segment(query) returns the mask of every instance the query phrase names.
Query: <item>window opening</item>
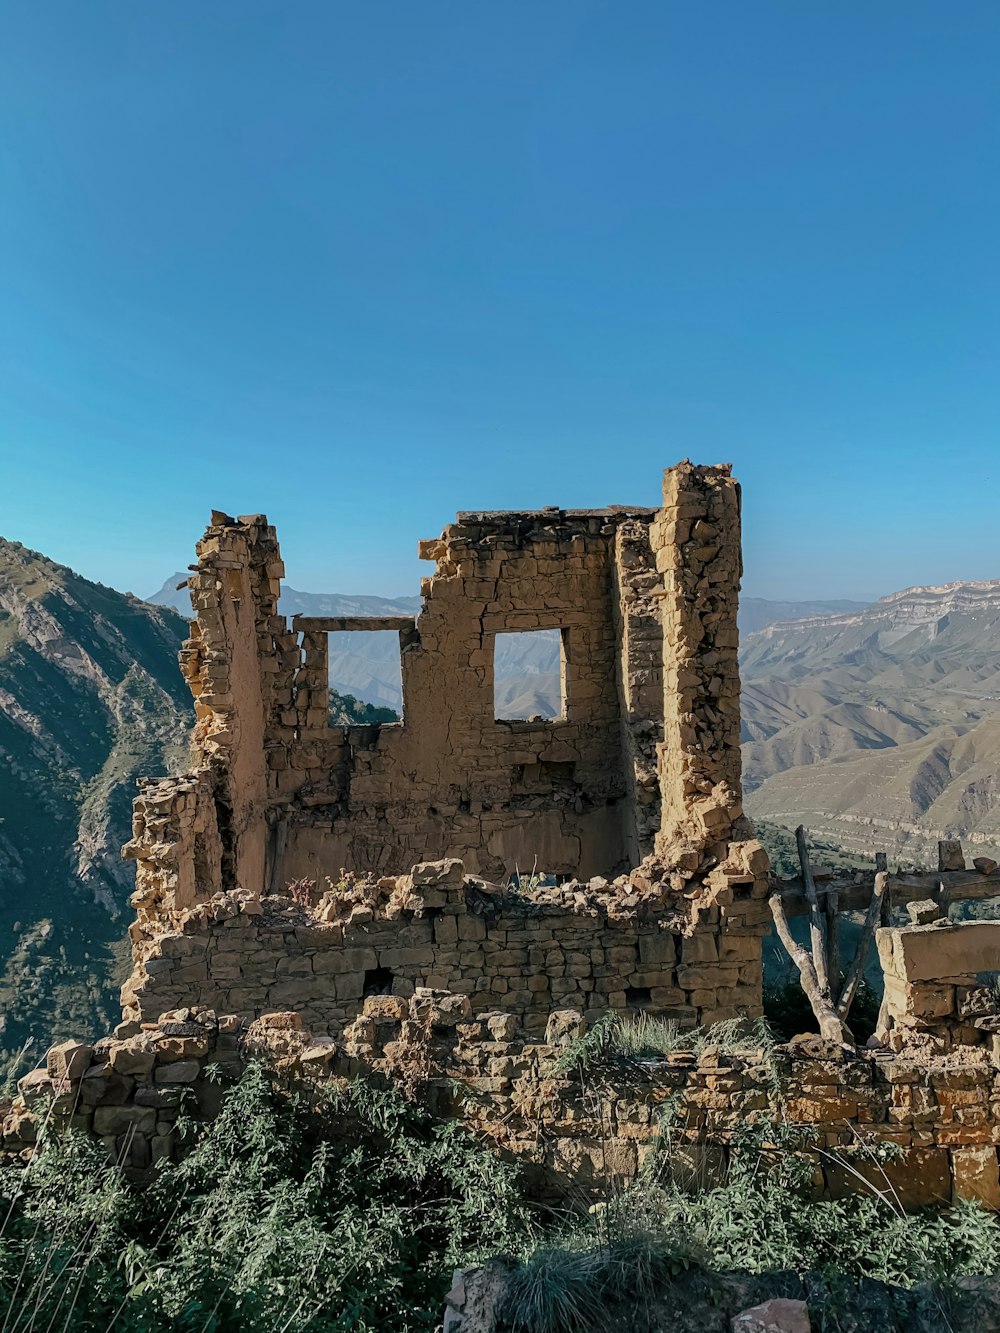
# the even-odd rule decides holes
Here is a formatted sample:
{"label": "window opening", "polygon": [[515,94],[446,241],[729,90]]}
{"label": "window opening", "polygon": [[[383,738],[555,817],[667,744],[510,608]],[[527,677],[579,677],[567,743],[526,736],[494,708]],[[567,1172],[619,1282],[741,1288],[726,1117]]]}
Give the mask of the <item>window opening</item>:
{"label": "window opening", "polygon": [[335,727],[385,724],[399,722],[402,717],[402,683],[399,632],[392,630],[348,630],[329,632],[328,637],[329,690],[329,725]]}
{"label": "window opening", "polygon": [[559,628],[496,633],[494,644],[494,715],[496,720],[545,721],[564,718],[566,714],[566,658],[563,632]]}
{"label": "window opening", "polygon": [[537,870],[523,871],[516,868],[508,874],[508,882],[511,887],[522,892],[530,892],[536,889],[556,887],[573,881],[574,875],[570,872],[557,872],[551,873]]}

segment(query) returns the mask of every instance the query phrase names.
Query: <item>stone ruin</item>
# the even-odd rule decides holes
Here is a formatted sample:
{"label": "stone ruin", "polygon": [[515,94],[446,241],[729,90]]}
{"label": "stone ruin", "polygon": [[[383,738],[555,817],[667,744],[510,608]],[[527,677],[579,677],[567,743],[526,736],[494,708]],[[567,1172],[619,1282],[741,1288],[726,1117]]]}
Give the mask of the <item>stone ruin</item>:
{"label": "stone ruin", "polygon": [[[464,514],[419,553],[436,564],[416,618],[282,617],[277,608],[283,569],[274,532],[263,517],[214,514],[188,581],[195,615],[181,659],[197,712],[191,770],[181,777],[142,781],[125,856],[137,862],[133,964],[115,1037],[57,1045],[2,1108],[4,1154],[28,1158],[44,1116],[94,1133],[136,1178],[184,1150],[174,1127],[185,1088],[209,1116],[221,1096],[210,1066],[236,1073],[260,1054],[300,1085],[366,1074],[415,1088],[439,1114],[456,1116],[526,1165],[538,1196],[593,1196],[634,1177],[662,1146],[664,1105],[672,1106],[671,1168],[711,1178],[739,1125],[764,1115],[808,1130],[820,1193],[889,1186],[908,1207],[965,1196],[1000,1208],[1000,1001],[986,974],[1000,970],[1000,923],[947,921],[952,901],[1000,894],[998,867],[978,860],[969,872],[957,843],[944,843],[938,875],[888,875],[877,941],[886,981],[877,1050],[856,1050],[811,1036],[771,1050],[703,1042],[582,1084],[559,1069],[559,1054],[606,1012],[673,1018],[679,1030],[762,1013],[761,948],[777,894],[789,916],[807,911],[800,882],[776,880],[741,811],[736,607],[740,575],[740,492],[728,468],[682,464],[665,472],[663,508]],[[400,724],[329,725],[328,634],[375,627],[399,634],[404,708]],[[563,707],[559,718],[512,721],[494,715],[494,647],[497,634],[534,628],[560,631]],[[828,914],[874,905],[872,872],[856,872],[819,887]],[[913,926],[892,925],[890,908],[909,905]],[[874,1150],[891,1142],[902,1156],[884,1163]],[[547,874],[542,882],[511,872],[535,866]]]}
{"label": "stone ruin", "polygon": [[[263,516],[214,515],[188,580],[195,616],[181,662],[195,699],[194,768],[182,777],[146,782],[135,804],[134,835],[124,854],[137,862],[135,971],[123,994],[126,1018],[140,1023],[185,1003],[253,1018],[272,1008],[296,1008],[312,1026],[337,1033],[371,993],[410,996],[420,985],[469,995],[476,1010],[498,1007],[520,1013],[540,1032],[553,1008],[645,1010],[690,1024],[761,1012],[760,936],[769,929],[766,857],[741,814],[737,609],[740,572],[740,492],[728,466],[700,467],[683,462],[665,473],[663,508],[459,514],[456,523],[418,549],[435,567],[416,618],[284,617],[276,611],[283,569],[275,535]],[[330,726],[328,634],[376,628],[399,634],[404,718],[394,725]],[[494,715],[494,646],[499,633],[557,629],[561,640],[562,712],[555,720],[503,720]],[[285,888],[303,881],[317,884],[319,919],[307,921]],[[253,938],[240,945],[223,923],[239,913],[253,917]],[[348,893],[345,873],[378,877],[361,898]],[[538,866],[551,886],[527,888],[514,871]]]}

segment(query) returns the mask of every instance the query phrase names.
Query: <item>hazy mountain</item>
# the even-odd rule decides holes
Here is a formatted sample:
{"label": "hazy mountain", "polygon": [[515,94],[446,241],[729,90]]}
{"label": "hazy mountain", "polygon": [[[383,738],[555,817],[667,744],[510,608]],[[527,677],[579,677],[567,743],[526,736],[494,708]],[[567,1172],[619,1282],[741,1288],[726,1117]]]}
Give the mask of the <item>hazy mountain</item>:
{"label": "hazy mountain", "polygon": [[[558,631],[539,631],[498,636],[495,664],[495,697],[498,717],[557,716],[561,709]],[[402,710],[398,641],[393,633],[361,631],[335,635],[331,647],[331,683],[336,690],[350,693],[370,704]],[[334,593],[306,593],[284,586],[278,606],[284,615],[388,615],[417,614],[421,605],[420,597],[391,599]],[[848,601],[772,601],[750,597],[740,602],[741,633],[747,633],[772,623],[806,616],[862,610],[865,604]],[[154,604],[172,606],[186,616],[190,615],[190,604],[183,571],[170,576],[148,600]]]}
{"label": "hazy mountain", "polygon": [[[388,616],[416,614],[420,610],[421,597],[391,599],[373,596],[332,593],[304,593],[283,584],[279,605],[280,612],[289,617],[299,614],[310,616],[384,615]],[[168,578],[157,592],[146,599],[150,604],[169,606],[181,613],[186,618],[191,616],[190,599],[186,584],[187,574],[178,572]]]}
{"label": "hazy mountain", "polygon": [[931,861],[938,837],[962,836],[970,847],[993,854],[1000,844],[1000,580],[904,589],[858,611],[772,624],[744,638],[741,653],[743,681],[744,773],[749,814],[785,825],[804,820],[818,836],[852,851],[870,853],[877,846],[906,857]]}
{"label": "hazy mountain", "polygon": [[844,600],[822,601],[775,601],[759,598],[741,597],[738,616],[740,635],[749,634],[774,623],[816,616],[826,616],[863,610],[867,603]]}
{"label": "hazy mountain", "polygon": [[134,886],[131,869],[120,860],[120,844],[128,835],[136,775],[166,771],[183,760],[191,700],[178,668],[177,652],[187,627],[178,615],[89,581],[21,545],[0,539],[0,959],[0,1049],[9,1049],[35,1033],[43,1044],[53,1026],[75,1031],[105,1031],[118,1012],[116,986],[124,956],[122,911]]}

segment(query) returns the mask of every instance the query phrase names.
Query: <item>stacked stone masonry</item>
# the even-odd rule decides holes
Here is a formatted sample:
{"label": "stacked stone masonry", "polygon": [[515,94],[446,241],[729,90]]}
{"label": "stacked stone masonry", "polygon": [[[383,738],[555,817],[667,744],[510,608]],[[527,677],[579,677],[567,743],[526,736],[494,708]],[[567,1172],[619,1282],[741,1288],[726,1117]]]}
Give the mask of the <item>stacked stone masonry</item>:
{"label": "stacked stone masonry", "polygon": [[[184,1008],[126,1038],[64,1043],[48,1052],[47,1066],[20,1079],[17,1096],[3,1105],[3,1151],[8,1160],[29,1158],[44,1122],[76,1128],[100,1138],[112,1158],[139,1180],[160,1161],[177,1159],[185,1151],[175,1125],[186,1093],[205,1119],[216,1114],[228,1079],[236,1079],[251,1058],[267,1058],[286,1086],[295,1089],[362,1076],[408,1087],[438,1114],[459,1120],[525,1166],[528,1186],[538,1199],[601,1198],[654,1164],[682,1179],[711,1180],[722,1171],[733,1134],[748,1123],[785,1119],[803,1128],[803,1149],[814,1157],[816,1194],[833,1198],[860,1188],[888,1191],[909,1209],[966,1196],[995,1209],[1000,1203],[997,1146],[1000,1136],[1000,1079],[996,1061],[983,1049],[972,1060],[845,1053],[814,1037],[771,1050],[750,1048],[726,1055],[711,1046],[654,1060],[613,1062],[580,1075],[558,1072],[557,1060],[586,1025],[578,1011],[555,1011],[541,1040],[532,1039],[509,1011],[473,1013],[470,997],[419,990],[411,997],[370,997],[340,1040],[310,1033],[297,1013],[274,1013],[252,1022]],[[878,1146],[896,1144],[895,1158],[881,1161]]]}
{"label": "stacked stone masonry", "polygon": [[[252,1017],[275,1005],[294,1005],[335,1032],[374,986],[441,986],[522,1013],[537,1025],[554,1005],[646,1009],[691,1023],[760,1010],[760,935],[766,928],[767,861],[741,813],[736,615],[740,574],[740,495],[729,468],[681,464],[665,473],[663,507],[463,514],[437,538],[420,544],[420,555],[435,563],[417,618],[285,618],[277,612],[283,568],[273,528],[258,514],[235,520],[215,512],[189,579],[194,618],[181,662],[195,699],[194,769],[183,777],[141,783],[127,855],[137,863],[135,970],[123,993],[127,1019],[140,1022],[188,1000]],[[403,722],[362,728],[329,726],[328,634],[374,628],[399,634],[402,670]],[[498,633],[557,628],[562,643],[563,711],[555,720],[503,721],[494,716],[493,655]],[[447,887],[410,883],[347,919],[290,931],[275,906],[290,885],[314,884],[335,915],[346,872],[402,884],[412,866],[460,859],[468,876]],[[556,895],[503,893],[514,869],[534,868],[566,883]],[[235,918],[218,897],[240,899]]]}
{"label": "stacked stone masonry", "polygon": [[885,984],[885,999],[883,1010],[884,1040],[896,1050],[919,1047],[936,1054],[958,1047],[1000,1044],[1000,921],[983,921],[952,923],[943,918],[930,925],[881,929],[877,937]]}
{"label": "stacked stone masonry", "polygon": [[281,895],[255,898],[243,891],[222,894],[185,912],[175,926],[139,936],[144,947],[122,995],[125,1019],[140,1024],[181,1005],[252,1015],[271,1008],[295,1008],[313,1030],[337,1035],[371,993],[411,996],[418,986],[468,995],[475,1010],[500,1009],[522,1016],[529,1031],[543,1033],[550,1010],[572,1004],[595,1017],[605,1010],[654,1012],[687,1027],[761,1012],[761,935],[768,931],[769,912],[763,894],[766,857],[755,843],[735,844],[729,860],[705,874],[691,899],[636,872],[623,884],[599,879],[529,892],[501,889],[465,875],[460,860],[421,864],[406,876],[344,881],[310,904]]}

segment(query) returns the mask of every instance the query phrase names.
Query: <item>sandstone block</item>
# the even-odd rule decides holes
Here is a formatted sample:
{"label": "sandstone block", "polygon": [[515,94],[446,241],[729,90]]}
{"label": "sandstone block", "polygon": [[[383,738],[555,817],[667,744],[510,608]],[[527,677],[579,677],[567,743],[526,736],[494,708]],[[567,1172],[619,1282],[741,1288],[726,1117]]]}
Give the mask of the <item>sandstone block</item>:
{"label": "sandstone block", "polygon": [[49,1048],[46,1058],[46,1066],[49,1077],[55,1080],[68,1079],[74,1081],[82,1078],[90,1064],[93,1052],[92,1047],[82,1042],[70,1040]]}
{"label": "sandstone block", "polygon": [[953,1149],[951,1155],[954,1183],[954,1196],[978,1201],[993,1211],[1000,1209],[1000,1174],[996,1147],[991,1143],[978,1146],[962,1147]]}
{"label": "sandstone block", "polygon": [[94,1132],[99,1136],[113,1136],[124,1135],[130,1132],[151,1135],[155,1133],[156,1121],[156,1112],[152,1109],[129,1106],[98,1106],[94,1112]]}
{"label": "sandstone block", "polygon": [[552,1046],[567,1046],[586,1031],[586,1023],[581,1013],[574,1010],[555,1010],[549,1016],[545,1031],[545,1044]]}
{"label": "sandstone block", "polygon": [[193,1083],[198,1077],[201,1071],[201,1066],[199,1062],[194,1060],[183,1060],[159,1067],[155,1070],[154,1079],[157,1084],[182,1084]]}
{"label": "sandstone block", "polygon": [[904,928],[882,928],[876,932],[879,952],[885,973],[909,982],[934,981],[949,978],[967,977],[971,980],[975,973],[1000,969],[1000,922],[984,921],[955,923]]}

